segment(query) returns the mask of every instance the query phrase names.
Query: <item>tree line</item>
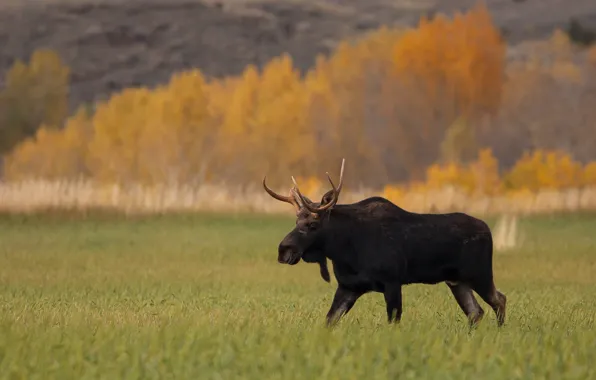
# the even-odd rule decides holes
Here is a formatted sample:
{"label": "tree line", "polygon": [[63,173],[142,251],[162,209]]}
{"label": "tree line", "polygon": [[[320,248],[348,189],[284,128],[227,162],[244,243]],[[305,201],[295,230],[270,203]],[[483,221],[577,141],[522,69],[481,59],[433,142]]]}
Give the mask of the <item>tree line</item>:
{"label": "tree line", "polygon": [[154,88],[129,88],[89,107],[80,107],[72,116],[67,115],[69,70],[51,50],[34,53],[28,65],[19,61],[7,75],[5,88],[0,95],[0,153],[4,154],[4,178],[9,181],[30,178],[58,179],[87,178],[107,183],[178,184],[194,185],[217,183],[239,186],[258,183],[266,173],[272,186],[288,185],[290,175],[307,179],[335,169],[345,156],[347,185],[379,188],[399,182],[429,186],[453,184],[475,191],[486,192],[527,188],[595,185],[596,137],[594,126],[596,114],[596,49],[580,53],[562,32],[556,32],[550,40],[533,42],[531,55],[507,46],[484,5],[479,5],[465,13],[420,20],[418,27],[409,29],[382,28],[354,41],[342,42],[329,57],[319,56],[314,67],[302,76],[287,55],[280,55],[260,70],[249,65],[240,76],[219,79],[207,78],[197,69],[175,74],[168,83]]}

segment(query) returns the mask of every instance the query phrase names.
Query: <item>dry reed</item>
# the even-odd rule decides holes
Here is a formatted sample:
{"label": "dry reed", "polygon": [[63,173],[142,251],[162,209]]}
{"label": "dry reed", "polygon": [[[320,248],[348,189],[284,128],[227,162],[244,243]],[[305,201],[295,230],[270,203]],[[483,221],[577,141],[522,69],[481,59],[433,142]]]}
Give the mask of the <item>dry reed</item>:
{"label": "dry reed", "polygon": [[[261,188],[253,186],[242,190],[213,185],[204,185],[196,187],[184,186],[157,186],[151,187],[136,185],[127,186],[117,185],[102,185],[89,181],[79,180],[49,181],[33,179],[14,183],[0,182],[0,212],[27,213],[46,209],[66,209],[75,210],[106,209],[120,211],[130,214],[158,213],[194,211],[229,212],[289,213],[293,211],[283,203],[272,200]],[[439,191],[409,192],[397,199],[391,199],[400,206],[412,211],[421,212],[444,212],[459,211],[481,216],[510,214],[521,215],[596,210],[596,187],[579,189],[570,189],[562,191],[544,190],[533,194],[487,197],[472,197],[454,188],[446,188]],[[379,191],[362,189],[357,191],[345,189],[342,194],[342,203],[354,202],[367,196],[382,195]],[[318,195],[310,194],[311,198],[316,199]]]}
{"label": "dry reed", "polygon": [[[259,188],[252,187],[242,191],[214,185],[206,185],[197,187],[183,186],[159,186],[151,187],[141,186],[101,185],[88,181],[76,181],[70,180],[60,181],[28,180],[14,183],[0,183],[0,212],[19,213],[29,213],[47,210],[73,210],[80,211],[97,209],[112,210],[132,214],[144,214],[191,211],[281,213],[291,214],[292,209],[285,204],[273,200]],[[446,188],[441,191],[406,193],[397,203],[408,210],[420,212],[441,212],[460,211],[478,215],[502,215],[494,229],[495,249],[500,252],[518,246],[517,215],[526,214],[584,210],[596,210],[596,188],[561,191],[543,191],[536,194],[513,197],[470,197],[452,188]],[[371,190],[350,191],[346,188],[342,194],[343,203],[353,202],[368,196],[381,194]]]}

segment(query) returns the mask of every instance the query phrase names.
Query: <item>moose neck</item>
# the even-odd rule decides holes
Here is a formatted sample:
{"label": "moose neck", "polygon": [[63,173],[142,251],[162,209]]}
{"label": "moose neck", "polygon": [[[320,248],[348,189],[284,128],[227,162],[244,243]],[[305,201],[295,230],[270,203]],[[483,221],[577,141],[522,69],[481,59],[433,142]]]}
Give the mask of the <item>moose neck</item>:
{"label": "moose neck", "polygon": [[325,220],[325,230],[322,239],[321,245],[325,247],[324,252],[326,257],[332,261],[336,262],[340,262],[352,255],[352,250],[353,244],[350,242],[353,237],[355,219],[350,216],[350,210],[348,206],[344,205],[336,205],[331,211],[322,216]]}

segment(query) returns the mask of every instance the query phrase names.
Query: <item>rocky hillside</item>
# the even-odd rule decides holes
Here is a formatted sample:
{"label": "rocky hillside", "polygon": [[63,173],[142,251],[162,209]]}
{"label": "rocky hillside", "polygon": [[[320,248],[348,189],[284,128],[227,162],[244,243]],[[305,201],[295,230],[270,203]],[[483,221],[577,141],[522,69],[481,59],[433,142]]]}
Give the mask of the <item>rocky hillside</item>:
{"label": "rocky hillside", "polygon": [[[283,52],[291,53],[298,67],[307,70],[318,53],[328,53],[339,40],[357,35],[382,25],[414,25],[421,15],[436,12],[450,13],[474,5],[473,0],[303,0],[252,1],[244,0],[201,1],[181,0],[14,0],[0,0],[0,62],[3,72],[17,59],[27,59],[36,48],[51,48],[57,51],[73,70],[72,105],[100,99],[121,88],[139,85],[153,85],[166,81],[173,72],[197,66],[208,75],[219,76],[240,73],[248,63],[260,65]],[[512,43],[547,35],[556,27],[567,28],[572,18],[591,29],[596,31],[596,0],[488,0],[487,4],[507,37]]]}

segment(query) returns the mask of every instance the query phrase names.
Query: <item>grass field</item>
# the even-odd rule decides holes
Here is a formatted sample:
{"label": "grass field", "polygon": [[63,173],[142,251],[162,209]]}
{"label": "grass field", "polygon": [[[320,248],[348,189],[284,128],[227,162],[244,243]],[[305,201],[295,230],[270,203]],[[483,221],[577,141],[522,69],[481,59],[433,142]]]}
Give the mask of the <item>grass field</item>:
{"label": "grass field", "polygon": [[594,330],[596,303],[596,216],[580,215],[523,219],[519,222],[524,244],[515,249],[494,254],[496,284],[508,297],[508,321],[500,332],[496,327],[495,316],[487,305],[480,301],[487,314],[477,330],[469,334],[464,317],[446,286],[411,285],[404,289],[404,316],[400,326],[387,326],[382,294],[364,295],[334,330],[324,329],[324,319],[335,289],[335,279],[328,285],[319,276],[317,265],[302,263],[293,267],[276,263],[277,243],[293,225],[293,219],[276,216],[167,216],[132,219],[103,216],[0,216],[0,379],[386,379],[409,378],[432,379],[585,379],[596,378],[596,334]]}

